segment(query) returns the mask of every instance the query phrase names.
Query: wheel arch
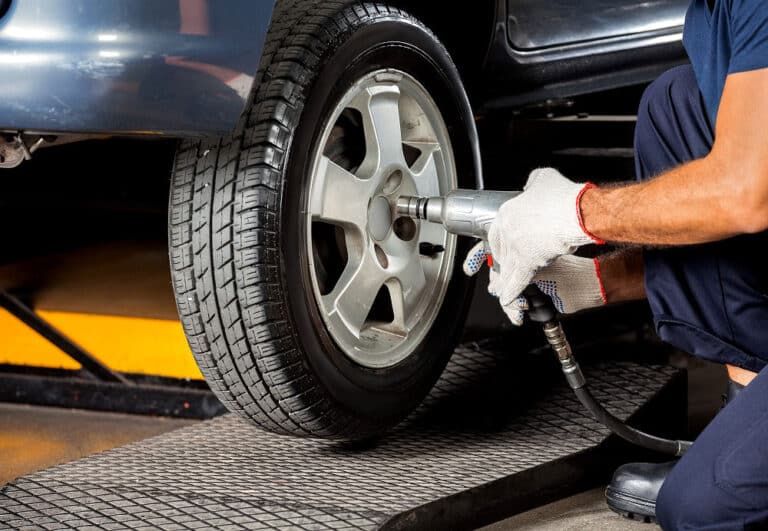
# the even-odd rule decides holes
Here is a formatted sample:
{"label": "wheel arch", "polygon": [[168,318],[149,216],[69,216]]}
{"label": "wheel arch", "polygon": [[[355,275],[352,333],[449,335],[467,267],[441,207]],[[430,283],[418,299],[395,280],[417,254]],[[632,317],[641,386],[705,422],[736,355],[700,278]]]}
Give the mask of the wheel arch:
{"label": "wheel arch", "polygon": [[[500,0],[477,0],[471,9],[465,9],[457,16],[455,4],[447,3],[440,0],[387,0],[392,5],[403,9],[416,17],[434,32],[448,50],[460,72],[470,99],[474,100],[474,89],[481,80],[481,76],[492,41],[498,16],[498,7]],[[467,38],[469,32],[472,38]]]}

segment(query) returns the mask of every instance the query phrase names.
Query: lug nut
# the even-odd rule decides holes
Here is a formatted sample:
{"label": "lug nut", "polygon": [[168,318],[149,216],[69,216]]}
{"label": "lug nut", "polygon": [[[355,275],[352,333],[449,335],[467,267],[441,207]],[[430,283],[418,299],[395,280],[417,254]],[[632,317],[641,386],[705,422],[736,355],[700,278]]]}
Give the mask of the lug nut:
{"label": "lug nut", "polygon": [[421,242],[419,245],[419,251],[421,255],[426,256],[433,257],[445,251],[444,246],[438,244],[434,244],[429,242]]}

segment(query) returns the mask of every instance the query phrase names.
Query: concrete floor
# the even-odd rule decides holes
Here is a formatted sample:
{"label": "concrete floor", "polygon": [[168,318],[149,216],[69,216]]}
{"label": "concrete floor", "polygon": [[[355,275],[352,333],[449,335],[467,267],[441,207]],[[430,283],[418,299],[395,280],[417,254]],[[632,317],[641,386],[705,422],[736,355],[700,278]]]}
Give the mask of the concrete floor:
{"label": "concrete floor", "polygon": [[158,435],[193,422],[185,420],[128,415],[8,404],[0,404],[0,485],[26,474],[103,451],[135,441]]}
{"label": "concrete floor", "polygon": [[530,511],[496,524],[486,527],[481,531],[505,531],[509,530],[528,531],[575,531],[579,530],[602,531],[653,531],[659,527],[625,519],[607,509],[603,495],[604,488],[597,488]]}

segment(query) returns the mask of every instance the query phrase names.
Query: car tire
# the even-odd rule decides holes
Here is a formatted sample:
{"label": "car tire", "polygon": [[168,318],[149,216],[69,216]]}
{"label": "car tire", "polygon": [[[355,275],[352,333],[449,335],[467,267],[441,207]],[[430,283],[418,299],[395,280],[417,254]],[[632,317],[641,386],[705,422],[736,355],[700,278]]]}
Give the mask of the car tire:
{"label": "car tire", "polygon": [[[324,312],[326,295],[319,291],[318,242],[334,248],[333,236],[321,239],[313,215],[307,213],[317,160],[323,161],[331,141],[321,144],[340,101],[366,78],[365,95],[397,82],[399,111],[408,89],[415,93],[407,108],[415,117],[407,124],[400,123],[402,136],[428,122],[425,109],[431,107],[435,124],[427,127],[436,137],[423,145],[438,145],[441,159],[431,175],[453,175],[438,192],[454,186],[475,187],[480,181],[476,133],[470,105],[448,52],[425,26],[404,11],[384,4],[319,0],[278,1],[252,96],[234,134],[220,139],[183,141],[178,150],[171,183],[169,240],[173,282],[180,317],[192,351],[209,386],[230,410],[272,432],[324,438],[362,439],[377,435],[399,422],[419,404],[442,372],[459,338],[465,316],[470,284],[458,266],[468,243],[443,234],[441,242],[450,247],[450,264],[438,248],[426,251],[411,233],[403,237],[412,254],[415,244],[426,255],[406,260],[437,272],[419,284],[433,290],[408,304],[423,313],[405,316],[408,282],[387,280],[385,293],[401,293],[392,323],[373,326],[366,315],[366,334],[385,334],[394,346],[379,364],[376,352],[390,344],[364,338],[363,328],[350,327],[343,342],[338,328],[346,327],[341,309]],[[374,130],[366,123],[349,126],[349,138],[341,134],[343,151],[364,151],[365,161],[373,149],[359,146],[375,136],[354,140],[351,135]],[[385,243],[372,243],[371,220],[387,219],[386,208],[374,215],[369,207],[364,232],[354,232],[366,252]],[[399,174],[398,180],[369,202],[392,200],[396,186],[416,193],[417,179]],[[371,344],[369,358],[356,359],[355,338]],[[382,270],[389,266],[387,252],[375,248]],[[344,241],[356,228],[332,228]],[[414,329],[422,325],[421,336],[396,331]],[[344,108],[348,122],[362,117]],[[352,264],[348,246],[346,258],[332,257]],[[388,228],[387,242],[396,229]],[[340,126],[333,122],[331,136]]]}

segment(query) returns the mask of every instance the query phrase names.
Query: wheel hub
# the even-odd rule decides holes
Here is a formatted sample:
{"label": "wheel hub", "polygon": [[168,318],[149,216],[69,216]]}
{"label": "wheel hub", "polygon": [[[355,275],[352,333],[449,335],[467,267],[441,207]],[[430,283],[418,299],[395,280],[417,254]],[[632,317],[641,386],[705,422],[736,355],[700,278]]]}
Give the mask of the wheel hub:
{"label": "wheel hub", "polygon": [[375,241],[383,241],[390,232],[392,225],[392,208],[389,200],[382,196],[377,196],[371,202],[368,211],[368,230]]}

